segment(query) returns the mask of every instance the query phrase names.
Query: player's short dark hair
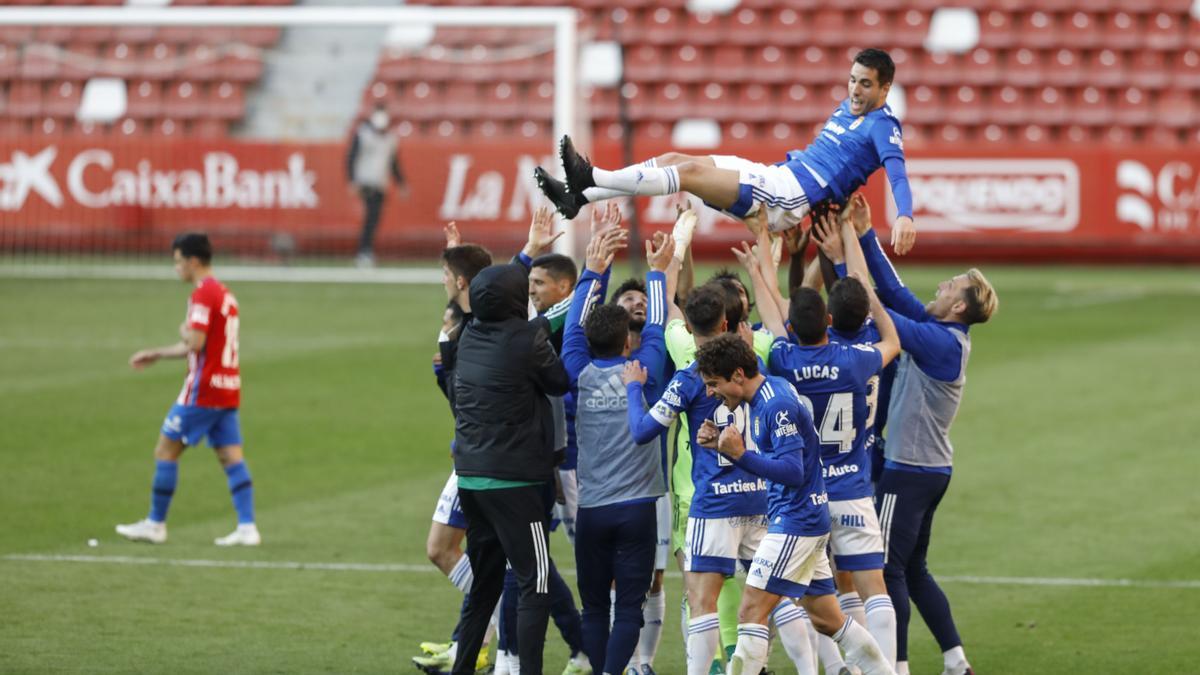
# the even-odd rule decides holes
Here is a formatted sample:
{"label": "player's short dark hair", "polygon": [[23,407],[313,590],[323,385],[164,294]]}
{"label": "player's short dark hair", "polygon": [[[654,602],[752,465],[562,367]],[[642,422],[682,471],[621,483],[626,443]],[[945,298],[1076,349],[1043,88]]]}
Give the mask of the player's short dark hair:
{"label": "player's short dark hair", "polygon": [[621,296],[630,291],[635,290],[641,292],[644,296],[648,293],[643,281],[635,277],[631,277],[622,282],[613,293],[610,298],[610,304],[616,304]]}
{"label": "player's short dark hair", "polygon": [[886,51],[873,48],[868,48],[860,51],[854,58],[854,62],[876,71],[880,86],[893,82],[895,72],[895,63]]}
{"label": "player's short dark hair", "polygon": [[832,326],[835,330],[845,333],[852,333],[858,331],[862,326],[870,312],[870,300],[866,289],[862,283],[853,277],[847,277],[839,280],[829,289],[828,312],[832,317]]}
{"label": "player's short dark hair", "polygon": [[442,252],[441,260],[455,276],[464,278],[468,283],[482,270],[492,264],[492,257],[489,251],[483,247],[475,244],[465,244],[447,248]]}
{"label": "player's short dark hair", "polygon": [[577,267],[574,261],[568,256],[556,253],[550,253],[535,258],[531,264],[531,268],[544,268],[555,281],[569,280],[574,286],[578,275]]}
{"label": "player's short dark hair", "polygon": [[693,332],[703,337],[710,337],[715,334],[726,315],[726,295],[724,290],[717,285],[709,283],[695,289],[688,295],[684,308],[684,313]]}
{"label": "player's short dark hair", "polygon": [[821,342],[828,326],[828,316],[825,302],[819,292],[810,288],[799,288],[791,297],[789,305],[789,319],[792,329],[802,344],[815,344]]}
{"label": "player's short dark hair", "polygon": [[720,277],[714,279],[710,284],[721,291],[724,299],[728,332],[735,333],[739,325],[747,319],[741,297],[739,287],[744,288],[736,278]]}
{"label": "player's short dark hair", "polygon": [[753,298],[750,292],[750,287],[745,284],[737,272],[727,267],[721,267],[712,276],[709,281],[717,281],[732,285],[735,289],[739,289],[745,293],[747,300],[747,308],[751,310],[754,306]]}
{"label": "player's short dark hair", "polygon": [[717,376],[727,380],[732,378],[735,371],[740,368],[747,377],[755,377],[758,373],[758,359],[751,347],[740,336],[729,334],[723,334],[701,346],[697,351],[696,358],[697,367],[702,376]]}
{"label": "player's short dark hair", "polygon": [[188,232],[177,235],[174,239],[172,245],[172,252],[178,250],[183,258],[195,258],[205,265],[210,264],[213,256],[213,247],[206,233]]}
{"label": "player's short dark hair", "polygon": [[593,356],[599,358],[609,358],[622,355],[630,330],[630,315],[624,308],[617,305],[608,304],[593,307],[584,322],[584,332]]}
{"label": "player's short dark hair", "polygon": [[446,308],[451,310],[451,318],[457,323],[461,323],[465,315],[461,306],[455,300],[450,300],[447,304]]}

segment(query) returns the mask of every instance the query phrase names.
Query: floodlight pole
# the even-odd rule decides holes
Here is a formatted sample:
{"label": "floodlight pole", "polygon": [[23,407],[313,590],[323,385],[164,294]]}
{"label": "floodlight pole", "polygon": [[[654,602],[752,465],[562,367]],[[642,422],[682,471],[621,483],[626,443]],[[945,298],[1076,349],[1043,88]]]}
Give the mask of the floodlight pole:
{"label": "floodlight pole", "polygon": [[[552,155],[557,156],[557,140],[573,131],[576,119],[577,85],[576,51],[577,47],[576,9],[562,7],[440,7],[418,6],[379,7],[328,7],[312,6],[290,7],[33,7],[0,7],[0,25],[38,26],[51,25],[81,26],[92,25],[128,26],[133,25],[186,26],[342,26],[383,27],[396,24],[426,24],[456,26],[519,27],[526,26],[545,27],[554,29],[555,56]],[[575,229],[568,224],[564,235],[555,242],[555,251],[573,256],[575,249]],[[529,180],[519,176],[516,180]]]}

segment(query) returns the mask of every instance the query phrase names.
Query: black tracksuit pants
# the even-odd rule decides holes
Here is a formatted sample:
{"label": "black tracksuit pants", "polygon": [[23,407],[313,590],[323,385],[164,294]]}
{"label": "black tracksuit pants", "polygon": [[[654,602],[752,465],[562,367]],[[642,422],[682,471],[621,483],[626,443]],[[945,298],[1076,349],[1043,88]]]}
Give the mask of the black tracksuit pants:
{"label": "black tracksuit pants", "polygon": [[544,641],[551,608],[550,579],[551,562],[548,550],[548,530],[541,485],[488,490],[459,489],[460,504],[467,521],[467,552],[474,575],[466,612],[463,616],[457,655],[453,670],[454,675],[473,675],[486,629],[503,589],[506,563],[510,564],[516,576],[520,592],[518,607],[518,650],[522,671],[534,675],[542,673]]}

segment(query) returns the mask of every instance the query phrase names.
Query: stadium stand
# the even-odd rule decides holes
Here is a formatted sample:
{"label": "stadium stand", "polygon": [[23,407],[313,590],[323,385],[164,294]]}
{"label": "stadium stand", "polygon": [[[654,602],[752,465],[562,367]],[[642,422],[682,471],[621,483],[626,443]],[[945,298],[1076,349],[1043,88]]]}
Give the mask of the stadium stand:
{"label": "stadium stand", "polygon": [[[713,120],[725,139],[767,140],[806,136],[842,96],[848,57],[865,45],[890,49],[897,63],[908,141],[977,139],[988,142],[1071,140],[1198,142],[1200,99],[1200,21],[1191,13],[1191,0],[964,0],[951,16],[936,17],[939,2],[743,0],[724,12],[690,10],[725,3],[576,0],[584,41],[614,41],[623,45],[623,70],[630,121],[639,137],[665,138],[681,118]],[[281,30],[273,28],[60,27],[0,27],[0,123],[5,131],[36,134],[219,136],[230,134],[245,115],[247,96],[264,73],[260,50],[278,43]],[[542,30],[492,28],[438,28],[431,43],[415,49],[384,47],[359,106],[363,114],[383,102],[408,135],[504,139],[534,137],[551,123],[552,37]],[[121,78],[128,89],[126,113],[111,123],[77,121],[82,90],[91,77]],[[620,133],[618,89],[608,86],[585,87],[594,135],[607,138]],[[291,4],[289,0],[175,0],[176,5]],[[441,5],[546,4],[545,0],[432,0]],[[961,35],[937,35],[938,30],[977,31],[977,44],[963,45]],[[122,4],[114,0],[73,3],[24,0],[19,4]]]}

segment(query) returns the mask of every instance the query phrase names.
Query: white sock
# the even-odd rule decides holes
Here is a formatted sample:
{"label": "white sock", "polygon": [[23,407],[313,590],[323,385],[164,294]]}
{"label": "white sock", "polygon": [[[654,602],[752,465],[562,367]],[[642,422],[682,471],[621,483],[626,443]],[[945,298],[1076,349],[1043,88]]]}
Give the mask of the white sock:
{"label": "white sock", "polygon": [[956,675],[960,675],[965,672],[969,665],[966,659],[963,647],[960,645],[949,650],[943,653],[945,670],[947,672]]}
{"label": "white sock", "polygon": [[681,601],[680,612],[680,623],[683,641],[685,648],[685,658],[686,656],[686,646],[688,642],[689,632],[689,610],[686,593],[685,593]]}
{"label": "white sock", "polygon": [[845,652],[847,664],[856,666],[864,675],[892,675],[894,671],[867,630],[857,623],[851,618],[847,617],[842,627],[834,634],[833,638]]}
{"label": "white sock", "polygon": [[687,624],[688,635],[686,640],[687,666],[687,675],[707,675],[711,664],[720,646],[719,621],[717,612],[697,617],[693,617]]}
{"label": "white sock", "polygon": [[503,650],[498,650],[496,654],[496,658],[493,675],[510,675],[507,656],[507,652]]}
{"label": "white sock", "polygon": [[852,618],[860,625],[865,626],[866,620],[863,601],[856,592],[851,592],[837,595],[837,599],[843,613]]}
{"label": "white sock", "polygon": [[835,642],[829,637],[822,634],[818,634],[818,651],[822,668],[827,675],[837,675],[845,666],[841,652]]}
{"label": "white sock", "polygon": [[506,654],[506,658],[508,665],[508,669],[509,675],[520,675],[520,667],[519,654],[510,652]]}
{"label": "white sock", "polygon": [[896,634],[896,616],[890,596],[885,593],[868,597],[865,603],[866,627],[879,646],[886,660],[891,664],[895,664],[896,660],[897,641]]}
{"label": "white sock", "polygon": [[772,613],[771,617],[780,640],[793,663],[799,675],[816,675],[816,669],[804,614],[801,609],[789,599],[783,599]]}
{"label": "white sock", "polygon": [[451,570],[448,576],[450,580],[461,592],[465,593],[469,592],[473,579],[473,573],[469,558],[464,554],[459,559]]}
{"label": "white sock", "polygon": [[810,654],[814,671],[818,670],[819,638],[824,637],[820,635],[813,625],[809,616],[803,607],[799,607],[806,625],[806,629],[810,644]]}
{"label": "white sock", "polygon": [[583,192],[583,197],[588,203],[592,203],[617,198],[634,196],[633,193],[612,189],[593,186],[585,189]]}
{"label": "white sock", "polygon": [[643,626],[640,633],[638,645],[635,653],[640,659],[640,663],[646,665],[652,665],[661,640],[663,623],[666,606],[665,592],[661,591],[657,593],[648,594],[643,609]]}
{"label": "white sock", "polygon": [[736,670],[731,666],[728,671],[734,675],[753,675],[759,673],[766,663],[768,656],[768,643],[769,631],[768,627],[760,624],[748,624],[740,623],[738,627],[738,639],[733,659],[741,661],[741,671]]}
{"label": "white sock", "polygon": [[662,168],[649,167],[636,165],[613,171],[609,171],[593,168],[593,179],[597,187],[605,188],[638,195],[648,196],[672,194],[681,191],[678,169],[674,166]]}
{"label": "white sock", "polygon": [[897,675],[910,675],[908,661],[898,661],[896,665],[896,671]]}

